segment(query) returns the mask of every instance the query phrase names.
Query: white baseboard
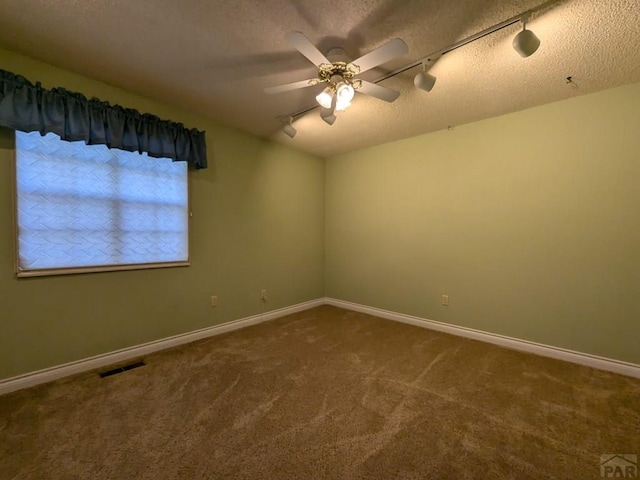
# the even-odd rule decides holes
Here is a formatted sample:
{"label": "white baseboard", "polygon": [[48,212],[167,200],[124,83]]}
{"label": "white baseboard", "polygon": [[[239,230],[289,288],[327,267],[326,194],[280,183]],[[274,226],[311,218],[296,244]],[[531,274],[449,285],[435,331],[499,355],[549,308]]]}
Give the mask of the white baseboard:
{"label": "white baseboard", "polygon": [[379,317],[468,338],[494,344],[508,348],[544,356],[637,378],[640,378],[640,365],[597,356],[519,339],[501,335],[489,333],[473,329],[394,312],[331,298],[325,298],[323,303],[330,305]]}
{"label": "white baseboard", "polygon": [[6,379],[0,381],[0,395],[48,382],[79,373],[119,363],[158,351],[250,326],[291,314],[319,306],[324,304],[324,298],[310,301],[213,326],[134,346],[49,368]]}
{"label": "white baseboard", "polygon": [[322,298],[209,327],[88,358],[10,378],[0,380],[0,395],[48,382],[79,373],[119,363],[155,352],[264,322],[326,304],[383,318],[494,344],[508,348],[575,363],[640,379],[640,365],[620,361],[491,333],[376,308],[331,298]]}

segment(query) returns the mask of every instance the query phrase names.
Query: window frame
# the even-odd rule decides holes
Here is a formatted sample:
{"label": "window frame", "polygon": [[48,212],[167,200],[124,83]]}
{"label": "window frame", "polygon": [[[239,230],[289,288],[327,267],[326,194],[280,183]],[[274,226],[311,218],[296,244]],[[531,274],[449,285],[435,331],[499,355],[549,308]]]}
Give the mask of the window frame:
{"label": "window frame", "polygon": [[144,270],[151,269],[183,267],[191,266],[191,220],[193,216],[191,208],[191,166],[187,163],[186,179],[187,183],[187,233],[187,259],[180,261],[123,264],[111,265],[102,265],[75,267],[61,267],[37,269],[20,269],[20,261],[18,215],[18,197],[17,164],[18,159],[17,138],[18,130],[13,130],[13,155],[11,168],[12,198],[12,222],[14,245],[14,272],[17,278],[24,278],[91,273]]}

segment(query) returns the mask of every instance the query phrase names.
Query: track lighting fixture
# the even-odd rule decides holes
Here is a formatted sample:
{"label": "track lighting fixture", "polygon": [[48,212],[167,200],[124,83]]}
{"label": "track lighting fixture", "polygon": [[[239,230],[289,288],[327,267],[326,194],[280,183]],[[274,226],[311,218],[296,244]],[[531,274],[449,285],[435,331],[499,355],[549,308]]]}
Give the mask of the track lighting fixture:
{"label": "track lighting fixture", "polygon": [[526,29],[526,23],[528,19],[528,15],[523,15],[521,19],[523,27],[523,30],[516,35],[513,40],[513,47],[521,57],[526,58],[536,52],[540,45],[540,39],[531,31]]}
{"label": "track lighting fixture", "polygon": [[430,92],[434,86],[436,81],[436,77],[426,72],[426,64],[422,61],[422,72],[419,72],[414,78],[414,85],[418,88],[427,92]]}
{"label": "track lighting fixture", "polygon": [[339,102],[337,94],[332,96],[331,102],[328,108],[322,108],[320,113],[321,119],[329,125],[333,125],[336,119],[335,111],[337,107],[338,102]]}
{"label": "track lighting fixture", "polygon": [[297,130],[293,127],[292,122],[293,122],[293,118],[291,115],[288,119],[288,123],[283,127],[284,132],[291,138],[294,138],[297,132]]}
{"label": "track lighting fixture", "polygon": [[337,119],[336,115],[333,113],[328,109],[323,109],[320,115],[323,121],[327,123],[328,125],[332,125],[334,124],[336,119]]}
{"label": "track lighting fixture", "polygon": [[[421,66],[423,70],[414,76],[414,86],[428,93],[432,90],[436,82],[436,77],[428,72],[436,60],[443,55],[496,32],[522,22],[522,29],[513,39],[513,47],[521,57],[525,58],[530,56],[537,51],[541,43],[540,39],[531,31],[526,29],[526,25],[531,15],[541,10],[547,2],[535,8],[514,16],[432,53],[388,73],[371,82],[353,78],[357,73],[337,69],[331,70],[331,76],[322,77],[321,81],[326,82],[326,87],[315,97],[318,104],[322,107],[320,115],[323,121],[330,125],[336,121],[336,111],[342,111],[350,105],[355,93],[354,87],[360,92],[390,102],[394,101],[399,93],[378,85],[380,82],[396,76],[416,67]],[[296,82],[282,86],[269,89],[269,93],[274,93],[304,86],[316,85],[319,81],[312,81]],[[390,42],[394,54],[406,53],[406,46],[400,39]],[[295,134],[295,130],[290,123],[285,128],[285,132],[292,138]],[[292,114],[297,117],[318,107],[313,106]],[[294,33],[295,39],[303,34]],[[398,47],[401,43],[403,48]]]}

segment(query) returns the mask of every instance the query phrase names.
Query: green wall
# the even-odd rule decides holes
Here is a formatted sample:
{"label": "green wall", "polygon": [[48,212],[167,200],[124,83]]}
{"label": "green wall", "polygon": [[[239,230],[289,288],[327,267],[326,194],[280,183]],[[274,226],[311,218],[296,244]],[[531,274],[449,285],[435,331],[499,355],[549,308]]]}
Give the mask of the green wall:
{"label": "green wall", "polygon": [[[329,297],[640,364],[640,83],[563,101],[459,127],[329,158],[326,164],[326,292]],[[449,294],[450,307],[440,305],[441,294]]]}
{"label": "green wall", "polygon": [[[5,378],[283,307],[322,297],[324,292],[324,163],[322,159],[223,126],[166,104],[150,100],[0,49],[0,67],[42,82],[46,88],[60,86],[202,129],[208,133],[209,169],[190,172],[191,206],[194,214],[190,229],[190,267],[16,279],[13,268],[12,176],[13,136],[6,128],[0,131],[0,378]],[[265,306],[260,299],[260,289],[268,289],[269,299]],[[219,295],[219,307],[209,307],[209,297]]]}
{"label": "green wall", "polygon": [[[207,130],[210,168],[191,172],[191,267],[17,279],[13,273],[12,166],[13,136],[0,128],[0,378],[5,378],[318,298],[330,297],[640,364],[638,341],[640,274],[640,134],[640,84],[625,86],[439,132],[337,156],[325,160],[222,126],[201,116],[109,86],[0,49],[0,66],[49,87],[60,86]],[[450,295],[450,307],[440,306],[440,294]],[[260,289],[269,290],[269,303],[261,304]],[[211,309],[208,297],[219,295],[219,306]]]}

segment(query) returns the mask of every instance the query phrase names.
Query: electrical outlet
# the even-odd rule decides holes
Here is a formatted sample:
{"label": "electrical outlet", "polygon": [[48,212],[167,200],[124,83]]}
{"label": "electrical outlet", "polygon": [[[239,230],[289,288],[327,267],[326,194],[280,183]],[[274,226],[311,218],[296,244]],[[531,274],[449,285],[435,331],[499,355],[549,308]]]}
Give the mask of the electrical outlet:
{"label": "electrical outlet", "polygon": [[266,302],[268,298],[267,294],[267,290],[262,290],[261,293],[261,300],[264,302]]}
{"label": "electrical outlet", "polygon": [[449,306],[449,296],[444,294],[443,293],[441,300],[442,305],[447,306]]}
{"label": "electrical outlet", "polygon": [[212,307],[216,307],[218,303],[218,297],[215,295],[210,297],[210,306]]}

